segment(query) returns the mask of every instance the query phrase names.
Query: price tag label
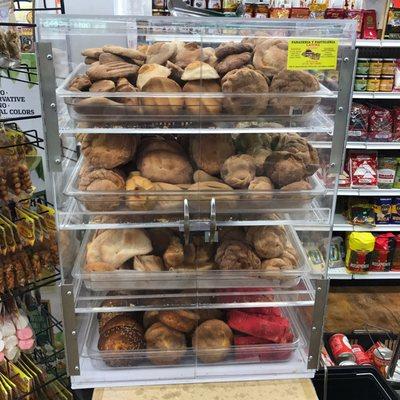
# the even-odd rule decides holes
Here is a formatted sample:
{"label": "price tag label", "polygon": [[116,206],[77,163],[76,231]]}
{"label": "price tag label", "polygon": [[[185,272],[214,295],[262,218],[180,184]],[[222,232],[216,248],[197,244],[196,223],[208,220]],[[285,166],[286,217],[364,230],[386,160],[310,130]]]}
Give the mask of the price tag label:
{"label": "price tag label", "polygon": [[289,39],[288,44],[288,49],[287,70],[335,70],[337,66],[337,62],[339,42],[337,39]]}

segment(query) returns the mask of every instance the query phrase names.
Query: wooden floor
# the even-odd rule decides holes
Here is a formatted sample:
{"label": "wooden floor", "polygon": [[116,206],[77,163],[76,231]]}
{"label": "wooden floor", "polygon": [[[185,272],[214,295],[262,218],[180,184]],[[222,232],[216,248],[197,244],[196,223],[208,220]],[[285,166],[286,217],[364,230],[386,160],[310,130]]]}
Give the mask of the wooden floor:
{"label": "wooden floor", "polygon": [[390,286],[385,287],[379,286],[377,287],[331,287],[328,302],[328,309],[325,327],[325,331],[330,332],[336,332],[349,333],[355,330],[364,329],[367,325],[381,328],[389,330],[395,333],[400,333],[400,287]]}

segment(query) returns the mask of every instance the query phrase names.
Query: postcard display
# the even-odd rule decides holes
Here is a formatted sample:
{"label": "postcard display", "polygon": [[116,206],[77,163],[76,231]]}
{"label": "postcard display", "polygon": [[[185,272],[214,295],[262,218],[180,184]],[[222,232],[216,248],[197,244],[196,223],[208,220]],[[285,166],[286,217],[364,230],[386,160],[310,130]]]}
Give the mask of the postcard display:
{"label": "postcard display", "polygon": [[336,199],[338,176],[342,162],[354,68],[355,25],[353,21],[246,21],[232,18],[96,17],[48,16],[39,18],[38,54],[49,168],[53,181],[59,236],[62,277],[61,293],[64,317],[68,368],[74,388],[164,383],[304,377],[311,377],[317,369],[328,285],[324,259],[317,259],[311,248],[317,246],[326,257],[329,247]]}

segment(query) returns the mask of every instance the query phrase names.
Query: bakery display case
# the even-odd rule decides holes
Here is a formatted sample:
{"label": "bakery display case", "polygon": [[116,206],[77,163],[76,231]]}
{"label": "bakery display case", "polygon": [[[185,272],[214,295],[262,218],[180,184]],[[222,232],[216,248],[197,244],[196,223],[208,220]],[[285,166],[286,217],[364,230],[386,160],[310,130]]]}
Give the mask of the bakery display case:
{"label": "bakery display case", "polygon": [[354,67],[355,26],[353,21],[254,21],[212,18],[87,17],[43,16],[38,20],[38,55],[49,167],[52,177],[57,216],[63,282],[61,286],[69,370],[74,388],[151,383],[170,383],[209,380],[260,379],[312,376],[317,367],[328,283],[325,262],[329,249],[339,172],[342,162]]}

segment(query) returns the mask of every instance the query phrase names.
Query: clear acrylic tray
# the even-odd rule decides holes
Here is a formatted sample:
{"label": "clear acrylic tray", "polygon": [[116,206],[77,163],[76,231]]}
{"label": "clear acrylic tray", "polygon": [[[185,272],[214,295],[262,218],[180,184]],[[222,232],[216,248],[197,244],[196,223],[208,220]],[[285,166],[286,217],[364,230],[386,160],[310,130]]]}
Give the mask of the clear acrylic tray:
{"label": "clear acrylic tray", "polygon": [[[172,270],[145,272],[132,269],[118,269],[113,271],[95,272],[85,270],[86,254],[87,245],[96,233],[92,229],[86,232],[72,272],[73,278],[83,282],[87,289],[96,291],[115,290],[137,290],[204,289],[234,288],[249,287],[270,287],[293,288],[300,284],[301,277],[309,273],[310,269],[302,244],[294,228],[290,226],[285,226],[287,241],[296,250],[298,263],[297,267],[286,268],[279,271],[247,270],[203,270],[200,265],[194,265],[193,269]],[[219,244],[215,245],[215,251]]]}
{"label": "clear acrylic tray", "polygon": [[[185,350],[171,350],[167,351],[157,350],[117,351],[98,351],[99,330],[96,315],[93,314],[89,329],[87,330],[82,357],[90,359],[94,368],[104,370],[112,368],[127,368],[131,369],[140,368],[147,368],[181,366],[190,367],[206,365],[224,365],[289,362],[294,352],[302,346],[301,340],[299,334],[299,329],[292,318],[288,317],[287,310],[283,310],[283,315],[289,318],[293,339],[293,343],[285,343],[279,344],[273,343],[265,344],[236,346],[232,345],[226,353],[226,357],[221,361],[213,363],[206,363],[201,361],[197,355],[196,349],[189,347]],[[211,350],[201,350],[201,356],[203,359],[214,354],[218,349]],[[151,362],[150,358],[157,359],[158,365]]]}
{"label": "clear acrylic tray", "polygon": [[[57,90],[57,95],[62,98],[67,106],[71,119],[81,122],[101,122],[142,121],[147,123],[151,121],[166,122],[186,122],[207,123],[215,121],[224,122],[253,121],[261,118],[288,117],[303,117],[311,114],[320,103],[323,98],[336,98],[335,94],[321,83],[319,90],[311,92],[275,93],[259,93],[183,92],[168,93],[164,92],[81,92],[68,90],[70,83],[76,76],[84,74],[87,70],[88,66],[82,63],[78,65]],[[130,100],[131,104],[123,104]],[[270,106],[277,103],[275,107]]]}
{"label": "clear acrylic tray", "polygon": [[[310,190],[284,191],[278,189],[268,190],[241,190],[237,189],[228,191],[220,190],[192,190],[172,191],[168,190],[156,191],[85,191],[79,189],[79,178],[84,161],[82,156],[76,164],[66,184],[64,194],[75,198],[80,206],[81,211],[87,210],[101,212],[107,212],[118,211],[127,214],[148,216],[163,213],[166,221],[169,214],[181,214],[184,208],[184,200],[187,200],[189,211],[195,213],[210,214],[210,202],[215,200],[215,206],[218,213],[226,213],[233,215],[244,212],[262,213],[275,212],[272,210],[287,210],[300,208],[304,209],[311,208],[311,204],[316,197],[327,195],[327,189],[316,173],[308,178],[311,188]],[[133,204],[137,201],[145,206],[129,207],[129,202]]]}

